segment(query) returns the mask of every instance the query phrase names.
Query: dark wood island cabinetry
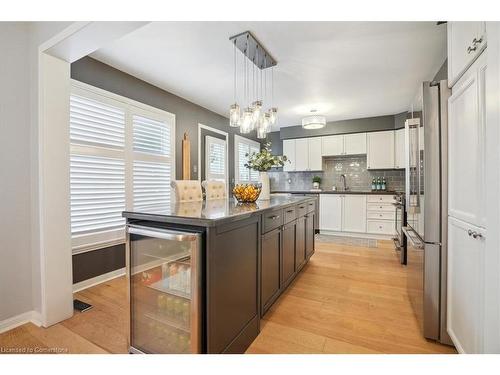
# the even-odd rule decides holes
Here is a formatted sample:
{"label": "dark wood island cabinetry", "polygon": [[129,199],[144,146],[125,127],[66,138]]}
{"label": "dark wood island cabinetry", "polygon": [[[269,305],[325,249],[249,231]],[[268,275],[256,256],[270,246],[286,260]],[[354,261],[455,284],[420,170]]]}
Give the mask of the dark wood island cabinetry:
{"label": "dark wood island cabinetry", "polygon": [[[195,337],[181,339],[174,336],[186,349],[191,341],[191,348],[197,347],[196,351],[203,353],[243,353],[260,332],[260,320],[304,266],[314,251],[314,213],[315,202],[313,197],[282,196],[271,196],[270,201],[258,201],[254,204],[239,205],[234,199],[225,200],[174,204],[168,209],[149,209],[144,212],[124,212],[129,227],[138,227],[160,231],[177,231],[176,233],[198,233],[200,240],[200,270],[197,283],[200,299],[199,317],[192,314],[191,320],[200,320],[200,328]],[[127,245],[128,275],[134,268],[129,259],[134,259],[134,246]],[[140,317],[131,313],[131,327],[138,327],[132,320]],[[159,341],[167,347],[168,340],[162,337]],[[192,345],[193,340],[199,340],[199,346]],[[158,270],[160,278],[169,279]],[[156,330],[149,339],[155,340]],[[160,270],[164,270],[166,265],[161,265]],[[161,344],[156,344],[155,348],[161,348]],[[149,352],[163,352],[159,349]]]}

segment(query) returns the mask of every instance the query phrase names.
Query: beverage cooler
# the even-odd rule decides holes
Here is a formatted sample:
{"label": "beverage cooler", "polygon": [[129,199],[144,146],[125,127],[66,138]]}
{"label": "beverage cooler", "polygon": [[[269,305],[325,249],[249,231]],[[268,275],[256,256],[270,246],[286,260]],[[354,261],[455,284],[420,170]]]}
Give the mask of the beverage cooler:
{"label": "beverage cooler", "polygon": [[160,353],[164,354],[199,353],[201,349],[201,234],[135,225],[127,226],[127,271],[129,287],[130,316],[129,335],[129,349],[131,353]]}

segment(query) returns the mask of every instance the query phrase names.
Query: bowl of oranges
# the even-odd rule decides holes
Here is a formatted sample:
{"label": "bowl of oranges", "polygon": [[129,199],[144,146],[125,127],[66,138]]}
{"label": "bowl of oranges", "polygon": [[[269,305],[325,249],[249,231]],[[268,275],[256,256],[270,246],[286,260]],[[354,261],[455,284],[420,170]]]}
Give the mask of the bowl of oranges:
{"label": "bowl of oranges", "polygon": [[244,203],[255,202],[258,198],[261,192],[261,188],[262,188],[261,184],[238,184],[234,186],[232,193],[239,203]]}

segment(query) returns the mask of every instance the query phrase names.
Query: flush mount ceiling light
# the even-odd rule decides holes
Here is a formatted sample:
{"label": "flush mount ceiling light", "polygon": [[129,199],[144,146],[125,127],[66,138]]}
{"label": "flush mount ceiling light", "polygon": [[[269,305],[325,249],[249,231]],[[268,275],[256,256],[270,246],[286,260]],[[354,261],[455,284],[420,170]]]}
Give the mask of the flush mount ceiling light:
{"label": "flush mount ceiling light", "polygon": [[[241,133],[249,133],[255,129],[257,132],[257,138],[266,138],[272,127],[277,121],[277,109],[274,105],[274,66],[277,65],[276,61],[255,37],[248,31],[229,37],[234,46],[234,104],[230,105],[229,118],[231,127],[239,127]],[[241,69],[244,73],[238,75],[237,62],[237,48],[243,55],[243,60]],[[238,94],[237,80],[239,75],[241,76],[242,84]],[[268,72],[269,74],[270,86],[268,91]],[[263,105],[270,105],[266,111]],[[238,105],[238,99],[243,106]]]}
{"label": "flush mount ceiling light", "polygon": [[[302,120],[302,127],[305,129],[311,130],[318,129],[325,127],[326,123],[326,117],[321,115],[309,115],[311,116],[304,117]],[[315,110],[311,110],[311,113],[317,112]]]}

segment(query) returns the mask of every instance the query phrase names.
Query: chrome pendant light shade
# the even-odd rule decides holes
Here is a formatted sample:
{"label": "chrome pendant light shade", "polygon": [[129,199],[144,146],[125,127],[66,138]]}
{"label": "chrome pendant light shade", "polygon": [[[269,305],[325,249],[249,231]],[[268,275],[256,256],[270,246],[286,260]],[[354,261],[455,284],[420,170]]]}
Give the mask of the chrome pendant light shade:
{"label": "chrome pendant light shade", "polygon": [[[268,134],[277,120],[277,108],[273,106],[274,89],[273,68],[277,63],[268,52],[249,31],[230,37],[234,50],[234,102],[229,109],[229,122],[231,127],[239,127],[241,133],[246,134],[256,129],[258,138],[266,138]],[[241,68],[242,73],[241,81],[242,81],[239,98],[242,99],[240,103],[245,108],[242,112],[237,100],[238,94],[236,82],[238,77],[237,70],[237,53],[236,48],[243,54]],[[271,72],[271,95],[268,94],[268,76],[266,68]],[[270,106],[266,111],[264,104],[270,96],[271,97]]]}

